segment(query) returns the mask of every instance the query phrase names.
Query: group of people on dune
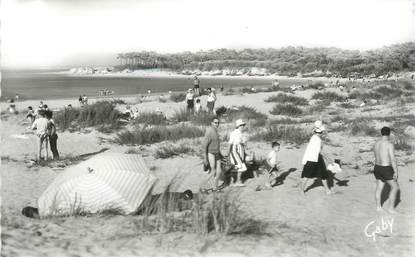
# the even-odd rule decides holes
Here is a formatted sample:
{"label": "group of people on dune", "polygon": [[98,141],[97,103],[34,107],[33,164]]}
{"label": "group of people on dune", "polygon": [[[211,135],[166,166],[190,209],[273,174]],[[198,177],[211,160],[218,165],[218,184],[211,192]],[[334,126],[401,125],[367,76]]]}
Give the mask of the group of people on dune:
{"label": "group of people on dune", "polygon": [[[193,89],[189,88],[187,92],[185,100],[186,102],[186,108],[188,112],[197,114],[204,110],[201,104],[201,98],[200,100],[201,95],[198,87]],[[214,88],[207,88],[206,91],[207,96],[206,103],[206,110],[210,113],[214,113],[214,109],[216,100],[217,100],[217,96]]]}
{"label": "group of people on dune", "polygon": [[42,159],[42,149],[44,150],[45,154],[44,160],[48,160],[49,155],[48,150],[48,145],[50,145],[50,149],[54,160],[59,159],[59,153],[57,149],[57,141],[58,137],[55,123],[53,119],[53,113],[43,101],[40,101],[40,104],[35,112],[31,106],[28,107],[28,112],[26,118],[30,124],[29,129],[36,130],[37,148],[37,162],[40,162]]}
{"label": "group of people on dune", "polygon": [[[391,187],[389,195],[390,200],[387,212],[395,213],[395,205],[397,193],[399,189],[397,164],[394,152],[394,145],[390,138],[391,129],[388,127],[381,128],[381,138],[375,143],[374,148],[375,164],[373,172],[376,180],[376,190],[375,195],[377,211],[383,211],[381,203],[381,196],[385,183]],[[328,178],[331,176],[331,172],[335,173],[341,171],[339,159],[329,166],[330,172],[325,164],[322,152],[323,146],[323,140],[327,133],[322,121],[318,120],[314,123],[313,134],[310,139],[303,155],[302,162],[303,168],[301,176],[301,191],[304,195],[308,190],[308,183],[310,179],[320,178],[327,194],[334,194],[327,182]],[[224,186],[225,182],[220,183],[223,177],[222,162],[225,157],[221,154],[220,147],[221,142],[218,129],[219,129],[220,121],[219,117],[213,117],[211,124],[206,130],[203,142],[204,164],[204,170],[210,173],[214,180],[214,184],[213,191],[220,191]],[[246,123],[243,119],[238,119],[235,124],[235,129],[229,134],[228,148],[226,157],[233,167],[230,172],[236,172],[236,179],[231,181],[231,186],[236,187],[241,187],[246,186],[241,179],[242,172],[247,171],[246,160],[246,148],[247,144]],[[276,180],[281,173],[278,168],[278,153],[280,149],[280,144],[274,140],[271,144],[271,150],[267,156],[264,165],[269,175],[268,181],[264,186],[269,189],[275,185]]]}

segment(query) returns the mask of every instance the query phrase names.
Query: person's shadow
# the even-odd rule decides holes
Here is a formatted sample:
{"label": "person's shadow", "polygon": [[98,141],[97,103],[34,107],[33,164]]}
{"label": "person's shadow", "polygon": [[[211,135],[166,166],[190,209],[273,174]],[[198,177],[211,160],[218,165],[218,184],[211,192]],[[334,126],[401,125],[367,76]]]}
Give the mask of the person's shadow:
{"label": "person's shadow", "polygon": [[[341,180],[335,177],[335,173],[334,175],[331,171],[327,170],[327,171],[329,175],[327,179],[327,186],[328,184],[329,188],[333,188],[334,184],[334,181],[336,181],[336,185],[342,187],[346,187],[350,186],[348,184],[350,180]],[[314,182],[304,191],[306,192],[316,187],[323,186],[321,179],[315,179]]]}
{"label": "person's shadow", "polygon": [[286,179],[289,175],[291,173],[296,171],[298,169],[294,168],[291,168],[286,171],[282,173],[276,178],[276,182],[271,186],[273,187],[278,186],[283,184]]}
{"label": "person's shadow", "polygon": [[[389,185],[390,184],[385,183],[385,185],[382,191],[381,196],[381,205],[383,205],[385,201],[386,202],[389,197],[390,192],[391,188]],[[401,201],[401,190],[398,190],[396,198],[394,205],[396,208]]]}

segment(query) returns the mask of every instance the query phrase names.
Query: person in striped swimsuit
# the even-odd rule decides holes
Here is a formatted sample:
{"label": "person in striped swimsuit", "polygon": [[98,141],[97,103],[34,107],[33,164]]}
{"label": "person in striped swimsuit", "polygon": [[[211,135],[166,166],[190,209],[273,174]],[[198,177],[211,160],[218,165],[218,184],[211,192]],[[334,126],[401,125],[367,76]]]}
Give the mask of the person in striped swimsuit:
{"label": "person in striped swimsuit", "polygon": [[233,186],[245,186],[241,180],[241,176],[242,172],[246,171],[247,169],[245,162],[245,150],[247,139],[246,135],[243,133],[245,129],[246,123],[241,119],[236,120],[236,129],[230,134],[229,141],[229,149],[228,154],[230,161],[237,169],[237,178]]}

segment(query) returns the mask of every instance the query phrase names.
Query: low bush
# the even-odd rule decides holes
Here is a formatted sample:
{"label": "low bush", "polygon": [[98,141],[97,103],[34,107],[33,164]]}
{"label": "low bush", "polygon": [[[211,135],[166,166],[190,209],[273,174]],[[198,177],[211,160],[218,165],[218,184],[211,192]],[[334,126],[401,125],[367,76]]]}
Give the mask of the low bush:
{"label": "low bush", "polygon": [[167,144],[169,145],[164,145],[158,148],[154,155],[155,158],[158,159],[165,159],[169,158],[183,154],[188,154],[194,152],[193,147],[192,149],[189,145],[181,144],[177,145],[171,144]]}
{"label": "low bush", "polygon": [[256,110],[255,108],[243,105],[243,106],[234,107],[226,109],[224,116],[228,122],[232,122],[237,120],[238,119],[243,119],[247,121],[253,121],[252,125],[258,126],[265,125],[266,122],[268,118],[266,114],[263,113]]}
{"label": "low bush", "polygon": [[346,103],[342,103],[339,105],[341,108],[350,109],[355,108],[357,107],[352,104],[348,102]]}
{"label": "low bush", "polygon": [[406,139],[402,137],[397,137],[397,138],[394,145],[395,146],[395,150],[409,152],[413,151],[412,150],[412,146],[408,143]]}
{"label": "low bush", "polygon": [[400,88],[396,88],[385,86],[380,86],[375,89],[375,92],[381,95],[383,99],[391,99],[399,97],[403,94],[403,92]]}
{"label": "low bush", "polygon": [[182,124],[183,125],[177,126],[159,126],[149,127],[137,128],[133,131],[128,130],[118,133],[115,139],[115,142],[122,145],[137,145],[151,144],[166,141],[176,141],[183,138],[194,138],[203,136],[204,132],[201,128]]}
{"label": "low bush", "polygon": [[164,115],[156,112],[142,112],[144,113],[140,113],[137,118],[133,119],[135,124],[139,123],[149,125],[164,125],[168,122],[167,121]]}
{"label": "low bush", "polygon": [[313,94],[312,99],[316,99],[331,102],[340,102],[344,101],[345,98],[342,96],[334,92],[327,91],[325,92],[317,92]]}
{"label": "low bush", "polygon": [[370,126],[368,121],[364,119],[356,119],[350,124],[349,129],[350,127],[350,133],[353,135],[359,135],[376,136],[379,134],[378,129],[377,131],[374,127]]}
{"label": "low bush", "polygon": [[171,95],[170,96],[170,100],[174,102],[181,102],[185,101],[186,97],[186,94],[184,93],[176,93]]}
{"label": "low bush", "polygon": [[298,116],[303,114],[303,113],[302,109],[292,104],[276,104],[272,109],[270,112],[271,114],[276,115],[277,115]]}
{"label": "low bush", "polygon": [[300,97],[293,95],[291,95],[280,93],[278,95],[270,96],[269,98],[265,99],[265,102],[287,103],[290,103],[296,105],[308,105],[308,101],[306,98]]}
{"label": "low bush", "polygon": [[267,126],[265,130],[256,133],[251,136],[251,139],[256,140],[268,141],[269,142],[273,141],[278,140],[290,143],[298,144],[299,145],[307,142],[311,136],[311,132],[308,132],[303,129],[296,127],[290,126],[286,126],[270,125],[272,126]]}
{"label": "low bush", "polygon": [[82,107],[78,108],[67,108],[54,114],[54,119],[56,123],[58,128],[62,130],[73,129],[78,129],[84,127],[92,127],[112,129],[119,129],[121,126],[120,119],[122,116],[121,112],[116,109],[116,104],[112,101],[99,101],[91,105],[86,105]]}
{"label": "low bush", "polygon": [[187,109],[184,108],[179,110],[174,113],[171,119],[175,122],[191,122],[192,124],[199,125],[207,126],[211,124],[212,119],[216,116],[215,114],[204,111],[197,113],[188,112]]}

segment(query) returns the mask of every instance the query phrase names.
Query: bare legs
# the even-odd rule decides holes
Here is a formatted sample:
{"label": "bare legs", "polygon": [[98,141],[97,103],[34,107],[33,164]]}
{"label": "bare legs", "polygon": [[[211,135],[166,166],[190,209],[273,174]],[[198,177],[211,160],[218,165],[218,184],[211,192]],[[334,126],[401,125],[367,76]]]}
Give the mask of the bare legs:
{"label": "bare legs", "polygon": [[[397,194],[399,190],[399,186],[396,180],[386,180],[386,182],[391,188],[389,195],[389,203],[388,212],[392,213],[396,213],[395,209],[395,205]],[[381,196],[385,183],[380,180],[377,180],[377,184],[375,194],[376,203],[376,207],[377,211],[382,211],[383,209],[381,205]]]}
{"label": "bare legs", "polygon": [[221,167],[221,161],[218,157],[217,159],[214,154],[210,154],[209,152],[208,156],[209,162],[211,169],[212,175],[214,178],[214,187],[217,188],[219,188],[218,187],[222,172]]}
{"label": "bare legs", "polygon": [[[302,184],[301,189],[303,194],[305,194],[306,188],[307,190],[307,183],[309,179],[310,178],[303,177],[302,180]],[[328,194],[332,194],[332,192],[328,186],[327,181],[326,179],[322,179],[322,183],[325,189],[327,195]]]}
{"label": "bare legs", "polygon": [[47,162],[48,158],[48,137],[46,136],[39,136],[37,142],[38,140],[38,149],[37,158],[39,162],[41,159],[42,145],[44,145],[45,155],[45,159]]}

